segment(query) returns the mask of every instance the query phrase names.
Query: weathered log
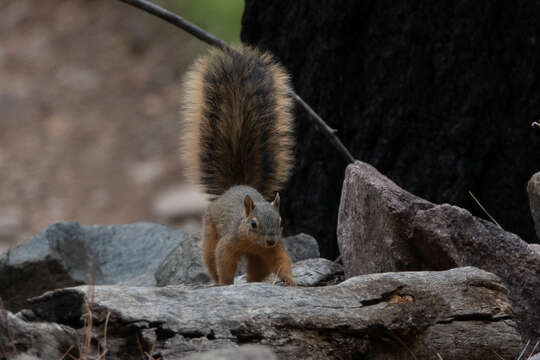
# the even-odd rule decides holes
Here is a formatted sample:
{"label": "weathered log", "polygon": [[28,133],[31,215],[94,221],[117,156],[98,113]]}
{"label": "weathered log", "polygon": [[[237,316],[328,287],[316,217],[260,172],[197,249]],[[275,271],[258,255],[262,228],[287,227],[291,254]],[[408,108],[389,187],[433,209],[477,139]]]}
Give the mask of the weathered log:
{"label": "weathered log", "polygon": [[[504,287],[496,276],[475,268],[460,268],[442,272],[409,272],[366,275],[352,278],[338,285],[308,288],[279,287],[268,284],[251,284],[193,289],[185,286],[157,288],[145,287],[96,286],[93,291],[94,339],[104,347],[104,320],[110,312],[107,333],[107,343],[109,358],[140,359],[139,344],[154,357],[172,358],[223,347],[244,344],[260,344],[268,346],[282,359],[357,359],[368,355],[375,359],[392,358],[406,358],[411,351],[417,359],[434,359],[437,353],[443,354],[445,360],[458,359],[498,359],[497,355],[506,358],[514,358],[519,351],[521,340],[513,318],[513,312]],[[32,311],[26,311],[28,318],[59,322],[80,328],[81,307],[88,292],[87,286],[53,291],[33,300]]]}

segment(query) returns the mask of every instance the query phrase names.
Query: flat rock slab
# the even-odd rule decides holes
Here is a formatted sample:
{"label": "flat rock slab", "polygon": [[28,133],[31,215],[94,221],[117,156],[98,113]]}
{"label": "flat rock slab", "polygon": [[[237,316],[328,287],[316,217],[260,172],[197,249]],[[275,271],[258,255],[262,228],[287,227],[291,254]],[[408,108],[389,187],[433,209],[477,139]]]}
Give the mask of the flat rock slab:
{"label": "flat rock slab", "polygon": [[178,230],[174,230],[158,224],[141,223],[113,226],[82,226],[75,222],[63,222],[54,225],[0,256],[0,296],[4,299],[7,310],[16,311],[25,306],[25,299],[39,295],[48,290],[83,284],[90,282],[97,284],[111,284],[128,281],[139,277],[143,280],[145,274],[154,271],[167,255],[181,242],[188,238],[188,234]]}
{"label": "flat rock slab", "polygon": [[[419,359],[433,359],[436,353],[444,354],[444,360],[515,358],[519,352],[521,339],[513,318],[513,311],[504,287],[497,276],[471,267],[439,272],[411,272],[376,274],[355,277],[337,285],[321,287],[284,287],[261,283],[195,289],[185,286],[173,286],[160,288],[142,287],[96,286],[93,291],[94,344],[103,344],[104,324],[108,314],[107,342],[110,358],[140,359],[137,341],[155,357],[176,358],[204,351],[243,344],[258,344],[268,346],[281,359],[356,359],[369,355],[373,359],[400,358],[408,349]],[[25,310],[27,318],[57,322],[81,328],[80,317],[88,286],[52,291],[32,300],[32,310]]]}
{"label": "flat rock slab", "polygon": [[446,204],[438,205],[427,202],[402,189],[370,165],[358,161],[347,167],[340,208],[338,228],[338,243],[341,249],[346,277],[375,272],[422,270],[441,270],[465,266],[475,266],[498,275],[509,290],[509,295],[517,311],[522,334],[534,341],[540,337],[540,257],[529,245],[514,234],[503,230],[492,223],[473,216],[466,210]]}

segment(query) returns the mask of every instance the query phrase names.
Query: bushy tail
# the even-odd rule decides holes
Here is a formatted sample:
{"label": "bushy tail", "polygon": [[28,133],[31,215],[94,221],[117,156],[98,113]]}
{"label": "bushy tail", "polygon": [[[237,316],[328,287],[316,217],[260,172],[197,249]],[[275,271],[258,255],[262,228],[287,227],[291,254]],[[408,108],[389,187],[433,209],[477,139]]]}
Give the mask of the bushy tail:
{"label": "bushy tail", "polygon": [[288,179],[293,165],[293,148],[294,144],[292,110],[289,77],[283,67],[277,63],[271,55],[246,47],[241,51],[243,55],[228,51],[213,51],[196,61],[186,76],[184,87],[184,98],[182,110],[183,130],[182,152],[189,179],[195,183],[202,185],[208,194],[220,195],[233,185],[247,185],[257,189],[266,199],[271,199],[276,191],[280,190]]}

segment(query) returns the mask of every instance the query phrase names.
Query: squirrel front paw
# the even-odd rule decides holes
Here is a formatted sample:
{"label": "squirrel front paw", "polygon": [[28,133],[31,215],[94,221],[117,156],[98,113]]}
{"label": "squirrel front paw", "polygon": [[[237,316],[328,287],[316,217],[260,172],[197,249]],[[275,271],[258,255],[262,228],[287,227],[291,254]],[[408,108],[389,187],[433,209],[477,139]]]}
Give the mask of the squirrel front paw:
{"label": "squirrel front paw", "polygon": [[283,281],[285,286],[290,286],[295,287],[296,285],[296,284],[292,277],[286,277],[282,278]]}

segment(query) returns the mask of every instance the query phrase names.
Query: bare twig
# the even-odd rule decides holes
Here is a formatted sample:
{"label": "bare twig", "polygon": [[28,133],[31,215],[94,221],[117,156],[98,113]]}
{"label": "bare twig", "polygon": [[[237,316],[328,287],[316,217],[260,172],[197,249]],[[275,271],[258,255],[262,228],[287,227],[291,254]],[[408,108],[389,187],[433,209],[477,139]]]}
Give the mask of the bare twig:
{"label": "bare twig", "polygon": [[[158,17],[182,29],[204,42],[221,49],[226,49],[230,51],[237,52],[237,50],[233,48],[225,42],[217,38],[204,30],[181,17],[146,0],[119,0]],[[316,128],[328,139],[341,155],[348,163],[352,163],[355,159],[336,134],[336,130],[329,127],[325,121],[296,93],[292,92],[292,96],[299,105],[304,108],[309,115],[310,119]]]}
{"label": "bare twig", "polygon": [[493,222],[502,230],[503,229],[499,223],[492,217],[482,205],[479,201],[470,190],[469,192],[470,196],[472,197],[477,204],[492,221]]}
{"label": "bare twig", "polygon": [[103,343],[104,349],[103,353],[99,356],[98,360],[103,357],[105,357],[108,351],[107,344],[107,337],[108,325],[111,313],[112,312],[108,311],[106,317],[104,327],[104,345]]}

